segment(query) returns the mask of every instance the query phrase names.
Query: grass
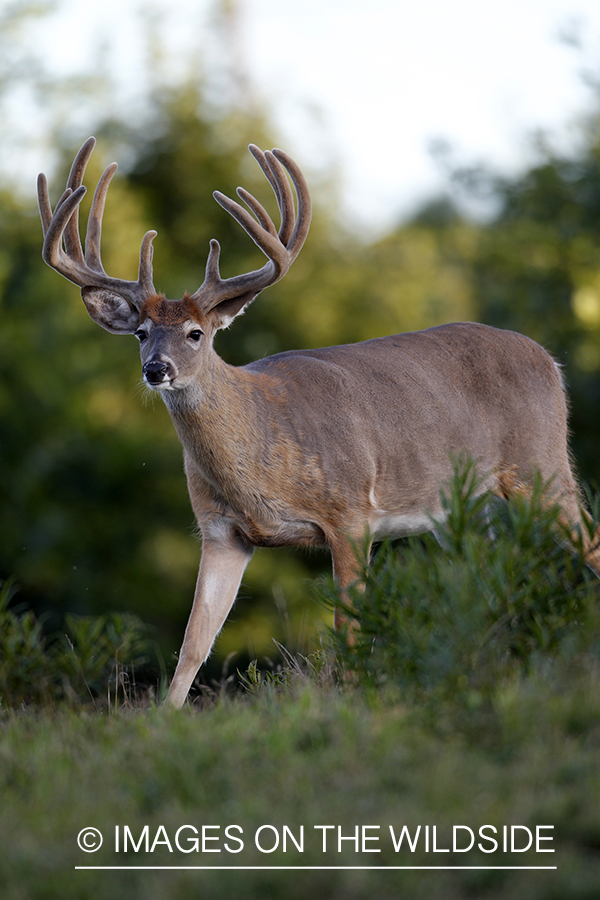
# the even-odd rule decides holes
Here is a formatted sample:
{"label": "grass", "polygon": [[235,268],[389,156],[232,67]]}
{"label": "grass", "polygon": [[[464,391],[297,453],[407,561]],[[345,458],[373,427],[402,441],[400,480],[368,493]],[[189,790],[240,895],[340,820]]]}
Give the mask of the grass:
{"label": "grass", "polygon": [[[253,697],[225,699],[201,713],[168,714],[160,710],[109,716],[70,711],[12,716],[3,722],[1,749],[0,878],[5,898],[95,897],[99,898],[226,897],[305,896],[311,890],[334,897],[397,896],[444,898],[466,897],[597,898],[600,884],[600,753],[600,675],[584,668],[570,676],[566,687],[560,672],[536,675],[498,691],[492,741],[487,720],[481,738],[445,727],[437,733],[419,720],[418,711],[307,683]],[[388,828],[437,826],[440,847],[448,847],[453,824],[477,829],[483,825],[553,825],[555,854],[464,854],[393,851]],[[342,871],[167,872],[75,871],[75,865],[493,865],[558,865],[557,871],[348,872]],[[329,851],[322,853],[321,834],[314,825],[339,825],[349,837],[357,825],[378,825],[380,854],[356,853],[350,841],[338,854],[334,831]],[[263,825],[288,826],[297,838],[304,824],[305,848],[301,855],[290,845],[287,852],[260,853],[254,845],[254,832]],[[221,827],[208,833],[222,839],[208,846],[221,848],[221,853],[182,853],[175,846],[175,834],[182,825]],[[166,833],[175,851],[159,843],[152,853],[114,853],[114,825],[128,826],[137,842],[147,824],[151,841]],[[106,843],[97,854],[85,854],[76,847],[77,833],[88,825],[101,829]],[[238,854],[224,852],[224,828],[234,823],[243,829],[244,850]]]}
{"label": "grass", "polygon": [[[557,543],[557,523],[540,490],[528,503],[484,512],[468,472],[461,473],[447,498],[452,514],[439,545],[416,539],[399,548],[385,547],[373,563],[364,594],[352,598],[362,629],[353,646],[341,644],[303,659],[284,654],[284,666],[268,674],[251,665],[236,692],[221,690],[179,713],[157,708],[152,701],[100,704],[81,689],[13,704],[4,692],[0,720],[0,881],[3,898],[145,898],[304,898],[312,893],[333,898],[507,898],[591,900],[600,896],[600,638],[597,582],[588,575],[581,555]],[[542,825],[555,853],[502,851],[503,826],[516,826],[519,840]],[[225,866],[226,871],[75,870],[84,865]],[[313,869],[309,866],[481,866],[485,869],[392,870]],[[78,849],[77,834],[90,825],[102,831],[105,843],[95,854]],[[472,851],[452,850],[453,826],[467,826],[477,837]],[[499,850],[486,854],[476,846],[482,826],[497,828]],[[414,852],[404,843],[396,853],[389,826],[397,837],[405,825],[413,839],[421,828]],[[490,866],[557,866],[552,870],[492,869]],[[125,825],[139,849],[123,852]],[[321,587],[325,602],[339,601],[328,587]],[[115,826],[119,827],[120,851],[115,853]],[[234,866],[279,866],[244,871]],[[331,825],[323,852],[323,825]],[[491,524],[496,536],[492,543],[485,535]],[[433,826],[439,852],[433,852]]]}

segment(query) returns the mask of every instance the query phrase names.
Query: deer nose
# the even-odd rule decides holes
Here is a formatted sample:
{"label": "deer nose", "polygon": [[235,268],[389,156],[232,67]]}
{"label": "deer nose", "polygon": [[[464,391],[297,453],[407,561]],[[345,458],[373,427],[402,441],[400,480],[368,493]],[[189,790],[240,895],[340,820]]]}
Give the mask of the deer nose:
{"label": "deer nose", "polygon": [[157,385],[173,377],[173,367],[167,362],[159,360],[152,360],[144,364],[142,371],[145,379],[150,385]]}

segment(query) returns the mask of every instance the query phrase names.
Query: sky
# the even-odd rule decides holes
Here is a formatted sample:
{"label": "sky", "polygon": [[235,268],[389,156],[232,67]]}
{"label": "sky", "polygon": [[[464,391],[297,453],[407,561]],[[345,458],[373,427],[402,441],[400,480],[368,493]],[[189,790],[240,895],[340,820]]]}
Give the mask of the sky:
{"label": "sky", "polygon": [[[581,75],[586,69],[600,75],[600,3],[596,0],[565,2],[549,0],[408,0],[342,0],[304,0],[299,4],[254,0],[250,20],[249,61],[264,91],[270,91],[292,145],[314,153],[320,141],[328,144],[343,159],[347,197],[353,211],[369,222],[386,221],[408,210],[444,182],[444,173],[431,154],[431,142],[447,142],[457,163],[485,162],[513,172],[532,158],[532,133],[541,128],[553,133],[564,146],[579,139],[574,119],[591,106],[592,94]],[[322,136],[317,129],[303,137],[303,116],[296,111],[301,104],[321,106]]]}
{"label": "sky", "polygon": [[[430,150],[442,141],[449,147],[449,159],[458,164],[482,163],[513,173],[536,159],[532,136],[542,128],[565,153],[578,145],[581,117],[594,108],[594,90],[589,86],[590,76],[600,77],[600,1],[592,0],[460,0],[238,0],[238,27],[227,45],[231,58],[264,100],[276,124],[281,146],[306,167],[334,166],[342,183],[342,209],[349,223],[368,232],[384,231],[446,185],[445,168]],[[139,10],[151,21],[153,9],[164,48],[160,78],[177,79],[190,53],[200,51],[200,64],[209,71],[218,70],[224,50],[208,26],[214,11],[214,0],[58,0],[57,14],[43,20],[33,38],[35,46],[43,46],[48,65],[62,72],[89,72],[102,63],[121,78],[123,108],[135,106],[143,70]]]}

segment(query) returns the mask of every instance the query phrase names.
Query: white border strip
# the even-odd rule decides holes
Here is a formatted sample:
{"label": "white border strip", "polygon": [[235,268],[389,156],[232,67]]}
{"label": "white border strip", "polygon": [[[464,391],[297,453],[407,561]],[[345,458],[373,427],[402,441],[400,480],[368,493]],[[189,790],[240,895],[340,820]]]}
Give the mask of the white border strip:
{"label": "white border strip", "polygon": [[530,870],[557,870],[558,866],[445,866],[440,865],[436,866],[74,866],[75,870],[208,870],[214,871],[265,870],[273,871],[334,870],[390,871],[407,870]]}

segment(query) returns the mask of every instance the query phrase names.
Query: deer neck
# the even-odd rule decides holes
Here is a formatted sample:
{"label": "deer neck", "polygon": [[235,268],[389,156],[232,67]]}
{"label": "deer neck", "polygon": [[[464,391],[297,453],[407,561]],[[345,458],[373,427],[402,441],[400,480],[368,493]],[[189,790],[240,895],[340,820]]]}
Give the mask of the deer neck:
{"label": "deer neck", "polygon": [[178,392],[166,392],[162,395],[188,460],[219,493],[229,494],[236,483],[242,482],[255,472],[265,445],[265,430],[268,426],[268,414],[264,397],[265,386],[257,383],[266,377],[249,372],[244,368],[227,365],[213,350],[195,381]]}

